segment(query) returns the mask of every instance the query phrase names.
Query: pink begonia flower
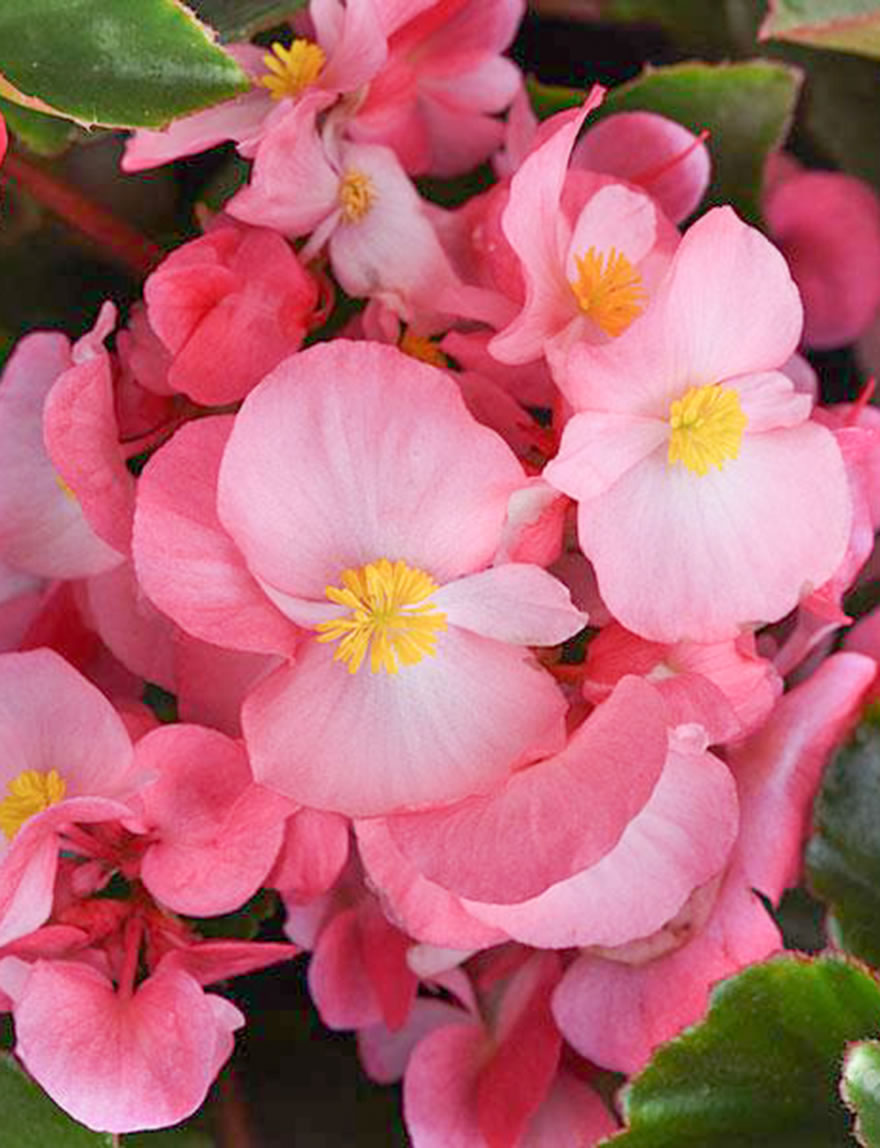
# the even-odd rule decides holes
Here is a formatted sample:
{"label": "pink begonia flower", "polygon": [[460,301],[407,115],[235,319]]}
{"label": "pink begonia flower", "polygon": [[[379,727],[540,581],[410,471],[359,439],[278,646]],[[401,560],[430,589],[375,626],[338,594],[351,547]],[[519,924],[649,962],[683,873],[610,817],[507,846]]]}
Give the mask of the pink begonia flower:
{"label": "pink begonia flower", "polygon": [[[648,192],[669,219],[679,224],[697,208],[710,180],[711,158],[702,136],[696,136],[681,124],[657,113],[637,111],[611,114],[587,129],[572,153],[571,167],[608,174]],[[512,176],[528,156],[539,130],[539,122],[531,106],[527,88],[523,85],[514,100],[507,120],[504,149],[493,160],[497,174],[503,179]]]}
{"label": "pink begonia flower", "polygon": [[42,925],[49,915],[59,851],[80,836],[77,825],[118,820],[133,816],[125,801],[137,787],[138,778],[130,739],[122,722],[107,699],[56,654],[46,650],[0,656],[0,732],[4,790],[0,798],[0,829],[5,837],[0,849],[0,944],[23,935]]}
{"label": "pink begonia flower", "polygon": [[646,677],[671,701],[671,690],[675,690],[684,704],[698,677],[704,686],[694,691],[693,700],[696,704],[707,703],[707,711],[680,717],[710,726],[709,715],[714,709],[713,693],[719,692],[734,715],[738,727],[733,736],[740,737],[758,728],[770,713],[782,691],[782,679],[773,664],[757,654],[753,636],[745,634],[736,639],[715,643],[682,642],[671,645],[646,641],[612,622],[589,644],[583,678],[584,695],[593,702],[603,700],[624,675],[637,673]]}
{"label": "pink begonia flower", "polygon": [[[486,569],[498,548],[510,497],[525,482],[522,469],[501,439],[472,420],[450,378],[388,346],[338,340],[294,355],[249,395],[235,420],[219,472],[218,515],[252,577],[289,620],[315,633],[298,648],[295,662],[276,671],[253,691],[243,707],[243,726],[256,777],[307,806],[361,816],[446,802],[491,789],[520,761],[555,747],[562,735],[564,698],[524,647],[559,644],[585,624],[564,587],[539,567],[518,562]],[[141,553],[144,587],[153,554]],[[361,766],[348,768],[353,752]]]}
{"label": "pink begonia flower", "polygon": [[0,382],[0,560],[22,573],[45,577],[77,578],[107,570],[123,561],[123,554],[99,537],[83,513],[81,505],[48,456],[43,437],[43,405],[57,379],[73,364],[70,341],[62,334],[39,332],[23,337],[10,356]]}
{"label": "pink begonia flower", "polygon": [[404,1118],[414,1148],[549,1148],[564,1144],[594,1145],[618,1128],[596,1093],[559,1064],[561,1042],[549,1012],[549,995],[561,972],[555,955],[522,953],[517,965],[500,982],[493,976],[478,1000],[464,975],[439,981],[453,999],[449,1002],[419,998],[407,1027],[396,1035],[376,1027],[359,1033],[360,1053],[370,1076],[383,1082],[404,1077]]}
{"label": "pink begonia flower", "polygon": [[616,619],[633,632],[657,642],[712,641],[735,637],[741,628],[779,619],[831,576],[844,557],[853,512],[843,458],[832,433],[809,419],[811,400],[775,368],[787,360],[798,343],[801,307],[783,258],[758,232],[742,223],[728,207],[712,210],[689,229],[650,308],[634,328],[603,347],[581,343],[571,351],[561,385],[577,412],[566,425],[559,455],[543,472],[548,482],[577,500],[579,544],[595,568],[602,597]]}
{"label": "pink begonia flower", "polygon": [[867,183],[840,172],[803,170],[792,157],[775,155],[769,161],[763,209],[769,233],[785,255],[804,302],[804,345],[820,350],[852,343],[866,330],[880,307],[880,201]]}
{"label": "pink begonia flower", "polygon": [[109,301],[103,305],[93,330],[75,343],[72,349],[72,365],[57,378],[46,397],[43,412],[43,433],[47,451],[61,479],[77,500],[90,526],[103,540],[124,555],[130,551],[135,481],[126,468],[115,411],[113,369],[104,341],[115,325],[116,309]]}
{"label": "pink begonia flower", "polygon": [[321,93],[305,96],[290,114],[266,132],[256,152],[251,182],[226,204],[228,214],[245,222],[277,230],[290,237],[312,234],[300,257],[305,261],[327,244],[333,271],[343,288],[352,296],[379,296],[409,317],[415,309],[451,311],[457,280],[415,189],[390,148],[354,143],[337,136],[335,126],[330,122],[319,137],[314,120],[326,101]]}
{"label": "pink begonia flower", "polygon": [[[667,738],[661,696],[647,683],[631,678],[617,686],[616,696],[599,706],[600,720],[590,719],[572,737],[567,751],[516,773],[494,798],[467,801],[446,811],[356,822],[359,850],[368,878],[395,917],[416,940],[451,948],[475,949],[498,943],[503,937],[544,948],[625,944],[656,930],[683,908],[695,889],[722,873],[736,835],[738,816],[735,787],[727,767],[705,750],[705,739],[694,725],[679,726]],[[585,865],[578,869],[572,834],[529,834],[529,816],[535,814],[538,826],[551,808],[554,789],[566,813],[555,817],[559,826],[591,824],[596,815],[588,781],[601,764],[600,778],[614,769],[614,743],[623,750],[626,736],[631,739],[627,759],[635,758],[640,737],[633,730],[633,713],[652,715],[642,745],[648,759],[647,780],[661,770],[647,800],[634,800],[628,822],[621,814],[626,796],[617,797],[614,823],[601,822],[581,851]],[[524,874],[510,893],[494,891],[515,868],[507,856],[519,829],[521,840],[518,855]],[[607,761],[578,760],[577,749],[598,739],[608,757]],[[527,882],[543,872],[557,882],[530,896]],[[418,838],[420,815],[425,821],[425,841]],[[623,706],[631,711],[625,724],[618,719]],[[569,784],[561,784],[560,774],[568,766]],[[462,894],[486,890],[479,900]],[[584,782],[584,794],[578,797],[578,782]],[[509,826],[503,816],[516,815]],[[556,861],[555,875],[547,862]]]}
{"label": "pink begonia flower", "polygon": [[514,63],[499,55],[511,44],[524,12],[523,0],[439,0],[402,5],[396,0],[376,0],[378,18],[388,38],[389,60],[371,82],[346,129],[354,140],[391,146],[408,174],[447,177],[467,172],[489,157],[503,142],[504,126],[495,116],[509,106],[521,84],[521,73]]}
{"label": "pink begonia flower", "polygon": [[509,200],[501,218],[502,231],[521,262],[527,291],[523,309],[489,344],[490,353],[503,362],[524,363],[548,353],[552,359],[574,341],[606,342],[617,339],[639,319],[649,305],[678,240],[678,233],[649,195],[597,173],[569,170],[569,159],[579,131],[588,115],[602,102],[603,89],[595,87],[581,108],[559,113],[541,127],[536,146],[511,180]]}
{"label": "pink begonia flower", "polygon": [[314,89],[326,94],[330,103],[336,94],[354,91],[369,81],[387,59],[386,35],[372,0],[315,0],[309,5],[313,38],[298,35],[290,46],[275,41],[268,51],[244,42],[224,46],[251,78],[253,87],[235,99],[179,119],[162,131],[136,130],[129,139],[122,162],[123,171],[139,171],[206,150],[227,140],[234,140],[245,154],[251,154],[268,126],[282,116],[305,93]]}
{"label": "pink begonia flower", "polygon": [[553,1012],[564,1035],[581,1054],[606,1067],[630,1073],[642,1069],[655,1047],[704,1015],[712,985],[754,961],[762,960],[783,946],[780,933],[757,895],[758,891],[776,905],[785,889],[798,883],[812,801],[830,753],[844,739],[853,722],[875,669],[869,660],[856,654],[840,654],[829,657],[812,676],[785,695],[763,727],[728,752],[739,793],[741,820],[738,838],[722,881],[699,890],[684,911],[655,934],[624,948],[586,949],[568,969],[554,995]]}
{"label": "pink begonia flower", "polygon": [[[142,900],[78,900],[59,910],[57,923],[0,952],[0,988],[14,1015],[17,1055],[50,1096],[78,1120],[97,1131],[124,1132],[173,1125],[199,1108],[213,1079],[232,1050],[234,1032],[245,1019],[228,1000],[202,991],[202,985],[289,959],[297,952],[293,946],[232,941],[198,942],[179,920]],[[148,975],[137,983],[142,965]]]}
{"label": "pink begonia flower", "polygon": [[155,729],[136,743],[135,763],[145,776],[155,777],[130,802],[150,839],[143,852],[139,870],[140,879],[156,899],[176,912],[204,918],[234,911],[262,886],[283,844],[285,820],[291,809],[288,800],[254,783],[243,746],[220,733],[194,725],[176,724]]}
{"label": "pink begonia flower", "polygon": [[301,346],[318,300],[318,288],[289,245],[278,233],[229,221],[213,227],[207,234],[176,249],[151,274],[144,287],[149,323],[172,355],[166,381],[173,390],[183,392],[202,405],[221,405],[241,399],[266,373]]}

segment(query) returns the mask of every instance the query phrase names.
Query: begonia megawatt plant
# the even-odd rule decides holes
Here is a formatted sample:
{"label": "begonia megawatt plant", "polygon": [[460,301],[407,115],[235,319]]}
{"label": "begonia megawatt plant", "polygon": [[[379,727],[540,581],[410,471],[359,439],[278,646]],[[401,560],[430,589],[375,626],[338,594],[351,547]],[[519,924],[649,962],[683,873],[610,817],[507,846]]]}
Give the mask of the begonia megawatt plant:
{"label": "begonia megawatt plant", "polygon": [[880,579],[880,416],[873,401],[880,325],[880,0],[733,0],[721,5],[622,0],[273,0],[4,0],[0,14],[0,700],[0,1141],[11,1148],[251,1148],[280,1143],[472,1148],[719,1145],[880,1146]]}

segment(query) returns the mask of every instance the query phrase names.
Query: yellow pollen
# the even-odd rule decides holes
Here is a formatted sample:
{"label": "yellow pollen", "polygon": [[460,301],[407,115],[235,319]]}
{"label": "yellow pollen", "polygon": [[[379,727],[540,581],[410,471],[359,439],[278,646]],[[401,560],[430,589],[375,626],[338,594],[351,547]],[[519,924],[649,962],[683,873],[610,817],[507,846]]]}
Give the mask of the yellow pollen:
{"label": "yellow pollen", "polygon": [[359,222],[369,211],[375,198],[375,192],[372,182],[368,176],[361,172],[354,170],[346,172],[339,185],[338,196],[344,219],[349,222]]}
{"label": "yellow pollen", "polygon": [[263,59],[269,71],[258,79],[259,84],[269,89],[273,99],[296,98],[307,88],[314,84],[322,71],[326,58],[324,51],[316,44],[304,39],[295,39],[288,49],[279,42],[273,43]]}
{"label": "yellow pollen", "polygon": [[26,770],[20,773],[7,784],[7,794],[0,802],[0,829],[10,841],[26,821],[36,814],[42,812],[63,798],[66,790],[66,783],[55,769],[45,773],[34,770]]}
{"label": "yellow pollen", "polygon": [[340,641],[333,659],[346,662],[350,673],[356,673],[369,651],[370,672],[398,673],[399,665],[413,665],[435,652],[436,632],[446,630],[446,616],[435,608],[429,597],[438,587],[426,573],[399,560],[392,562],[383,558],[357,569],[346,569],[341,576],[342,588],[328,586],[325,592],[331,602],[347,607],[351,611],[349,615],[317,625],[319,642]]}
{"label": "yellow pollen", "polygon": [[681,398],[671,403],[669,414],[670,435],[667,460],[670,465],[680,461],[691,471],[702,476],[714,465],[721,469],[725,460],[737,458],[747,421],[736,391],[715,384],[697,387],[690,387]]}
{"label": "yellow pollen", "polygon": [[401,337],[399,343],[400,350],[416,359],[440,368],[448,368],[449,362],[447,357],[436,343],[428,337],[417,335],[408,328]]}
{"label": "yellow pollen", "polygon": [[64,495],[69,499],[77,503],[77,497],[75,493],[72,489],[62,477],[62,476],[56,473],[55,476],[55,482]]}
{"label": "yellow pollen", "polygon": [[617,338],[643,312],[646,299],[641,277],[625,255],[612,248],[606,258],[591,246],[584,256],[574,256],[579,278],[570,284],[581,310],[607,335]]}

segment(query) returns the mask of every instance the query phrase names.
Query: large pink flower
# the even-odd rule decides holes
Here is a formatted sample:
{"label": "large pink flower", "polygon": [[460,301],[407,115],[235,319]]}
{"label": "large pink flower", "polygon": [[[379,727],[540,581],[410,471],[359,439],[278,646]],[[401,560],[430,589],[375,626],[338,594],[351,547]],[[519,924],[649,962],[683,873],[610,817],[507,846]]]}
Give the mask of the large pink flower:
{"label": "large pink flower", "polygon": [[852,511],[843,459],[832,432],[809,420],[810,403],[779,370],[797,346],[801,324],[800,301],[781,255],[756,231],[743,224],[728,207],[711,211],[688,231],[648,312],[632,329],[604,347],[580,343],[571,352],[561,384],[578,412],[565,428],[559,456],[545,470],[546,479],[579,502],[578,528],[581,546],[594,565],[602,598],[619,622],[644,637],[670,643],[687,637],[701,642],[734,637],[742,626],[778,619],[795,606],[802,595],[825,582],[840,564],[847,546]]}
{"label": "large pink flower", "polygon": [[235,422],[220,469],[218,507],[221,521],[262,591],[289,620],[316,633],[300,647],[294,664],[281,667],[256,688],[244,706],[243,722],[256,776],[306,805],[363,815],[454,800],[490,788],[520,760],[559,743],[564,707],[562,695],[524,647],[558,644],[584,625],[565,588],[539,567],[518,563],[489,567],[500,543],[510,495],[526,482],[521,467],[501,439],[471,419],[452,380],[390,347],[336,341],[290,358],[249,396]]}

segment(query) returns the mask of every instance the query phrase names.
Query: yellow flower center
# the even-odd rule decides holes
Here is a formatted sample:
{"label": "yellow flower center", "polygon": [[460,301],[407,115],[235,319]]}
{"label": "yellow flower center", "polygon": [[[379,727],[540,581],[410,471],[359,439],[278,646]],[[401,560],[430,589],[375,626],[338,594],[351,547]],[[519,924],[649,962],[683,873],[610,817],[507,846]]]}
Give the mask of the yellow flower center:
{"label": "yellow flower center", "polygon": [[375,199],[375,192],[372,182],[368,176],[361,172],[352,170],[345,173],[339,185],[338,196],[344,219],[348,222],[358,222],[368,213]]}
{"label": "yellow flower center", "polygon": [[447,357],[436,342],[425,336],[418,335],[407,329],[401,337],[399,343],[399,349],[406,354],[418,360],[440,368],[446,368],[450,365]]}
{"label": "yellow flower center", "polygon": [[736,391],[715,384],[698,387],[690,387],[681,398],[671,403],[669,414],[670,435],[667,460],[670,465],[680,461],[691,471],[702,476],[713,466],[722,467],[725,460],[737,458],[747,421]]}
{"label": "yellow flower center", "polygon": [[63,494],[69,499],[74,502],[77,502],[77,496],[61,475],[56,473],[55,476],[55,482]]}
{"label": "yellow flower center", "polygon": [[426,573],[399,560],[392,562],[383,558],[358,569],[347,569],[341,574],[342,588],[328,586],[325,591],[329,600],[350,610],[350,615],[317,625],[319,642],[340,641],[333,659],[346,662],[350,673],[356,673],[369,651],[370,672],[397,673],[399,665],[413,665],[435,652],[436,632],[446,630],[446,618],[428,599],[438,587]]}
{"label": "yellow flower center", "polygon": [[641,277],[625,255],[612,248],[606,258],[591,246],[584,256],[574,256],[579,276],[570,285],[581,309],[607,336],[616,337],[623,333],[634,320],[642,314],[646,298]]}
{"label": "yellow flower center", "polygon": [[326,60],[326,55],[318,45],[305,39],[295,39],[288,49],[279,42],[273,43],[264,58],[264,62],[269,71],[258,79],[259,84],[269,89],[273,99],[296,98],[307,88],[317,81]]}
{"label": "yellow flower center", "polygon": [[66,790],[66,783],[55,769],[45,773],[34,770],[24,770],[7,784],[7,794],[0,802],[0,829],[10,841],[26,821],[36,814],[42,812],[63,798]]}

